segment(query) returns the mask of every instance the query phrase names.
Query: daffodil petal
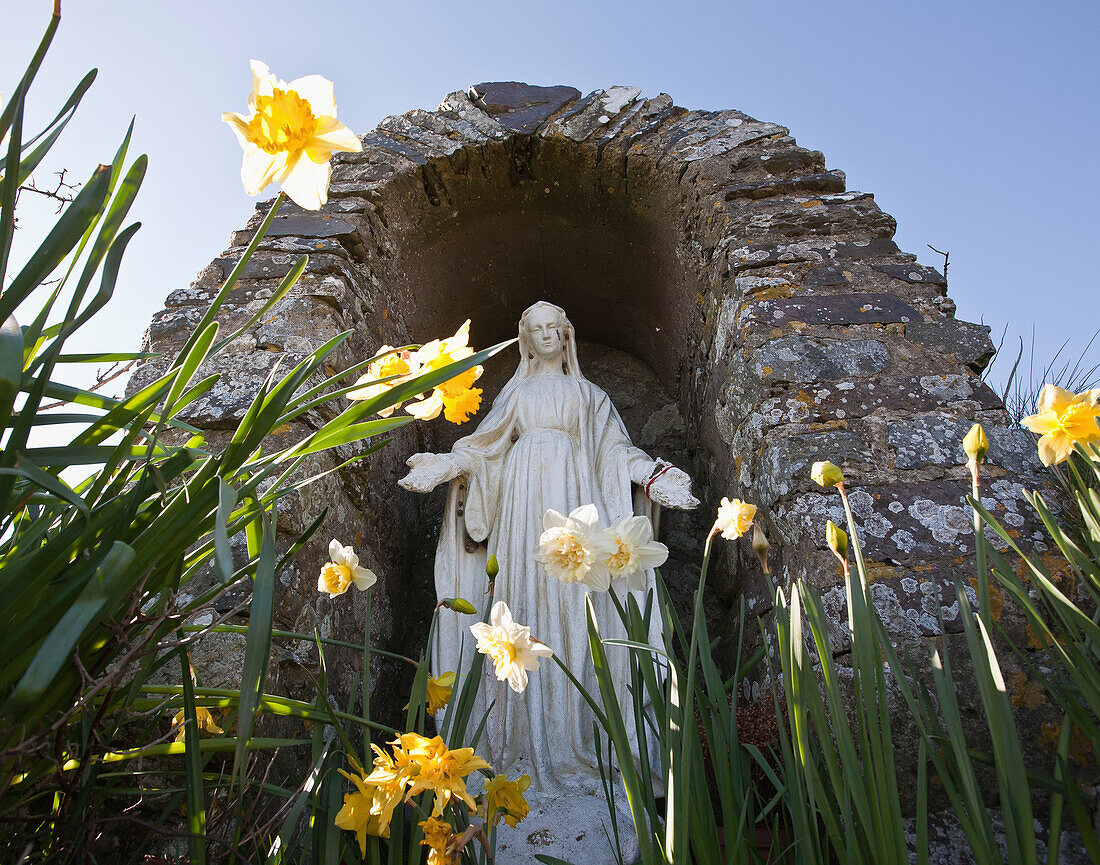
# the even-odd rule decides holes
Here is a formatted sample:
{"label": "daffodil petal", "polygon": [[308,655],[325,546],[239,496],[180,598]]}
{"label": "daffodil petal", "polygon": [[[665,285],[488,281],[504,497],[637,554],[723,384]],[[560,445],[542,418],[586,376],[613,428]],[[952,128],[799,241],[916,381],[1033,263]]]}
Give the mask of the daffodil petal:
{"label": "daffodil petal", "polygon": [[442,398],[437,391],[433,391],[432,395],[424,400],[410,404],[405,407],[405,411],[417,418],[421,420],[430,420],[436,418],[443,409],[444,405]]}
{"label": "daffodil petal", "polygon": [[245,149],[241,175],[246,195],[256,195],[268,185],[276,180],[277,176],[283,168],[285,156],[283,154],[271,155],[251,144]]}
{"label": "daffodil petal", "polygon": [[553,509],[548,509],[544,515],[543,522],[544,529],[547,530],[554,528],[564,527],[567,522],[567,518],[562,514]]}
{"label": "daffodil petal", "polygon": [[280,182],[283,190],[298,206],[308,210],[318,210],[327,200],[327,192],[331,169],[329,163],[318,164],[307,158],[301,153],[296,153],[293,159],[288,161],[288,169]]}
{"label": "daffodil petal", "polygon": [[1058,421],[1058,416],[1053,410],[1046,410],[1034,415],[1028,416],[1020,420],[1021,424],[1034,433],[1041,435],[1045,435],[1051,433],[1060,428]]}
{"label": "daffodil petal", "polygon": [[636,548],[635,555],[638,561],[641,570],[650,570],[663,564],[668,559],[668,550],[667,546],[659,542],[652,542]]}
{"label": "daffodil petal", "polygon": [[585,576],[583,582],[594,591],[601,592],[605,592],[609,590],[611,582],[609,570],[606,567],[594,564]]}
{"label": "daffodil petal", "polygon": [[331,539],[329,547],[329,560],[336,563],[342,563],[343,545],[336,539]]}
{"label": "daffodil petal", "polygon": [[252,87],[249,99],[249,108],[255,112],[257,96],[270,96],[277,84],[275,76],[271,73],[266,63],[253,59],[249,61],[252,74]]}
{"label": "daffodil petal", "polygon": [[376,574],[369,569],[362,567],[354,567],[352,570],[352,579],[358,590],[366,590],[376,583],[378,578]]}
{"label": "daffodil petal", "polygon": [[287,89],[295,91],[302,98],[309,102],[311,111],[315,117],[327,117],[336,115],[336,105],[334,97],[334,86],[332,82],[322,76],[314,74],[295,79],[287,84]]}
{"label": "daffodil petal", "polygon": [[329,151],[362,152],[362,144],[358,136],[349,128],[334,117],[318,117],[318,127],[309,146],[327,147]]}
{"label": "daffodil petal", "polygon": [[1037,403],[1040,412],[1051,410],[1060,415],[1064,412],[1065,408],[1075,400],[1076,395],[1072,392],[1051,383],[1047,383],[1042,387]]}
{"label": "daffodil petal", "polygon": [[1068,453],[1062,455],[1058,446],[1057,446],[1055,437],[1051,435],[1046,435],[1039,440],[1037,448],[1040,459],[1045,466],[1048,466],[1059,463],[1067,457]]}
{"label": "daffodil petal", "polygon": [[238,140],[242,148],[247,148],[249,144],[247,137],[248,118],[234,112],[224,112],[220,118],[228,124]]}
{"label": "daffodil petal", "polygon": [[569,519],[582,523],[589,528],[596,526],[599,518],[598,510],[594,504],[587,504],[579,507],[570,512]]}

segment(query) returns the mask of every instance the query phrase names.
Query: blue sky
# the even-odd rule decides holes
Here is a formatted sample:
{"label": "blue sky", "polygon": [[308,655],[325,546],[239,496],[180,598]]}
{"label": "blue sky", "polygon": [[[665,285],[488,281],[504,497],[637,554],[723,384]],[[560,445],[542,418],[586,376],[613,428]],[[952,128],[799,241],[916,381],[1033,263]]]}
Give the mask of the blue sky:
{"label": "blue sky", "polygon": [[[824,151],[829,167],[846,171],[849,189],[874,192],[879,205],[898,220],[897,243],[929,265],[943,264],[926,244],[951,252],[950,291],[961,318],[1009,329],[1009,341],[1036,332],[1036,357],[1044,360],[1068,337],[1071,355],[1082,350],[1098,323],[1092,234],[1100,181],[1097,157],[1100,13],[1094,2],[831,2],[591,2],[444,4],[202,2],[164,4],[140,0],[64,1],[62,25],[31,98],[30,121],[48,119],[89,67],[101,71],[46,171],[65,166],[80,180],[111,157],[132,115],[138,119],[131,154],[149,153],[150,168],[134,216],[145,224],[127,252],[117,301],[103,315],[92,348],[135,349],[142,331],[169,291],[186,286],[247,220],[254,204],[239,186],[240,149],[219,114],[246,110],[250,57],[261,59],[283,80],[317,72],[335,82],[340,119],[357,132],[367,132],[388,114],[435,106],[446,93],[486,79],[572,85],[584,92],[617,84],[639,85],[647,96],[667,91],[684,108],[734,108],[788,127],[801,145]],[[0,68],[0,93],[9,96],[49,17],[49,0],[9,0]],[[52,210],[25,196],[16,257],[27,253],[48,225]]]}

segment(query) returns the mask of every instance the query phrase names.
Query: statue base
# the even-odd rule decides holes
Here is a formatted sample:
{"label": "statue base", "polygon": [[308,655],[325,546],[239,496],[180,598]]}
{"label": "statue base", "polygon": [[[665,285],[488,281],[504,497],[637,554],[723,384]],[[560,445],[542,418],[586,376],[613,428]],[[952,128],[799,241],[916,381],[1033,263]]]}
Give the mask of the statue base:
{"label": "statue base", "polygon": [[[612,829],[609,809],[603,796],[579,790],[567,795],[547,796],[530,790],[526,795],[530,810],[528,816],[514,828],[502,823],[497,826],[496,854],[493,860],[496,865],[541,865],[535,857],[540,854],[577,865],[613,865],[619,861],[613,847],[615,835]],[[633,863],[640,853],[625,794],[620,788],[616,797],[619,843],[623,863]]]}

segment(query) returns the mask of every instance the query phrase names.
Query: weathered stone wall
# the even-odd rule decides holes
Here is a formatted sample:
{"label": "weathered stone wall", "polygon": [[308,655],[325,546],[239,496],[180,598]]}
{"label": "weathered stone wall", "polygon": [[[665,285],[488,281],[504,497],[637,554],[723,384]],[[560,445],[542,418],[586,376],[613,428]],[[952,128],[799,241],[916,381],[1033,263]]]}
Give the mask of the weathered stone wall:
{"label": "weathered stone wall", "polygon": [[[722,494],[758,502],[779,582],[805,577],[823,590],[843,641],[843,591],[837,566],[823,543],[825,520],[843,521],[836,497],[813,486],[807,473],[813,460],[828,458],[844,467],[863,531],[879,606],[900,643],[914,649],[954,628],[953,573],[968,575],[973,536],[963,499],[968,489],[959,441],[974,420],[983,422],[992,443],[987,474],[993,511],[1015,530],[1031,536],[1037,529],[1022,516],[1022,488],[1036,468],[1030,437],[1016,429],[979,374],[993,352],[987,328],[955,320],[943,277],[894,245],[895,222],[867,193],[846,191],[844,173],[826,168],[823,154],[800,147],[784,128],[735,111],[686,111],[665,95],[643,100],[636,88],[617,87],[583,96],[572,88],[495,83],[448,95],[435,112],[417,110],[383,120],[358,153],[337,156],[329,202],[318,214],[284,208],[245,274],[225,318],[244,318],[304,251],[311,254],[309,269],[290,297],[218,362],[221,385],[189,408],[188,421],[208,429],[231,430],[273,363],[289,364],[342,329],[356,330],[328,373],[333,377],[384,342],[397,345],[449,334],[468,316],[479,347],[513,336],[520,311],[539,298],[568,309],[581,339],[645,365],[654,377],[639,411],[624,411],[636,439],[652,429],[654,454],[677,457],[700,482],[702,516],[668,523],[675,585],[686,597],[698,558],[696,547]],[[402,430],[392,446],[280,508],[280,525],[293,531],[330,505],[324,536],[355,543],[366,563],[382,576],[372,628],[380,645],[414,647],[423,640],[432,596],[430,566],[441,496],[417,499],[395,486],[408,453],[446,447],[464,431],[439,422]],[[314,578],[325,551],[304,553],[282,589],[278,624],[309,630],[312,624],[353,639],[362,629],[358,598],[317,599]],[[231,268],[267,208],[266,204],[190,288],[173,292],[149,327],[149,348],[171,354]],[[742,591],[755,611],[772,603],[748,547],[725,547],[710,611],[718,629],[732,627],[728,609]],[[375,685],[381,698],[404,702],[405,681],[388,667]],[[486,375],[488,398],[514,365],[511,357],[496,358]],[[148,381],[163,363],[151,360],[135,376],[131,388]]]}

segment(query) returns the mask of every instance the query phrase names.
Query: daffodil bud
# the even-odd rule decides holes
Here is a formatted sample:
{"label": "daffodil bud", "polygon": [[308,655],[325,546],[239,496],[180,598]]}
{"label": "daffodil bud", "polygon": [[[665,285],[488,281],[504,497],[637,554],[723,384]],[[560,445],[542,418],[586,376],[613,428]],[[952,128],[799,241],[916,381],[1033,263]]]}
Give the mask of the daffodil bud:
{"label": "daffodil bud", "polygon": [[818,484],[824,487],[830,487],[835,486],[844,482],[844,477],[841,469],[831,462],[827,461],[818,461],[813,464],[811,472],[811,478]]}
{"label": "daffodil bud", "polygon": [[477,610],[470,602],[462,598],[445,598],[440,602],[442,606],[459,613],[469,615],[476,614]]}
{"label": "daffodil bud", "polygon": [[982,463],[990,447],[989,441],[981,424],[975,423],[965,437],[962,444],[963,449],[970,461],[978,464]]}
{"label": "daffodil bud", "polygon": [[752,546],[761,563],[762,568],[765,574],[770,574],[770,570],[768,562],[769,542],[758,524],[754,523],[754,527],[752,541]]}
{"label": "daffodil bud", "polygon": [[499,572],[499,565],[495,555],[489,555],[486,565],[486,573],[490,580],[495,579]]}
{"label": "daffodil bud", "polygon": [[847,560],[848,542],[848,535],[831,520],[827,522],[826,537],[828,545],[837,557],[843,561]]}

